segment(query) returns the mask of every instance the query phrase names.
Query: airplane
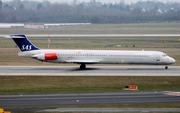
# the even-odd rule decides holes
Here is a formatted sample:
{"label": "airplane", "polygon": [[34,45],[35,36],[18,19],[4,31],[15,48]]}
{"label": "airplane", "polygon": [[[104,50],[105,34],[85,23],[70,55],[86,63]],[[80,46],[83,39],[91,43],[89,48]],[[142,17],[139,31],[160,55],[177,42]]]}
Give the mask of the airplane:
{"label": "airplane", "polygon": [[58,50],[46,49],[42,49],[38,48],[31,43],[25,35],[11,35],[5,37],[13,39],[21,51],[21,52],[18,53],[19,56],[28,57],[44,62],[59,63],[71,63],[80,64],[80,69],[84,69],[86,68],[86,64],[136,64],[155,65],[165,65],[165,69],[168,69],[168,65],[175,63],[175,61],[176,60],[162,52],[156,51],[143,51],[145,50],[140,51],[114,50]]}

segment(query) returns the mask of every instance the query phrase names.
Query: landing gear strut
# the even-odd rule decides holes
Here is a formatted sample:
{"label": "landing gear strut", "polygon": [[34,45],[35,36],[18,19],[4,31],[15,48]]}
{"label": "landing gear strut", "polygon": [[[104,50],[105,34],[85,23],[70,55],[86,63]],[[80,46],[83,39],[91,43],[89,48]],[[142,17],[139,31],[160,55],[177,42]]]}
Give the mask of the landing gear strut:
{"label": "landing gear strut", "polygon": [[165,69],[168,69],[168,66],[166,64]]}
{"label": "landing gear strut", "polygon": [[86,68],[86,65],[85,64],[81,64],[80,67],[81,71],[82,70]]}

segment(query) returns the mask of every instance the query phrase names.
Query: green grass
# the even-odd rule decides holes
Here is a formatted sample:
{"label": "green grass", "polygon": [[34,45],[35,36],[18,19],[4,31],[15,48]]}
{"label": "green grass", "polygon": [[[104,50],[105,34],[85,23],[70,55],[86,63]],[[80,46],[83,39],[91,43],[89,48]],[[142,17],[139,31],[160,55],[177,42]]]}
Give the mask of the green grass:
{"label": "green grass", "polygon": [[148,91],[169,90],[177,90],[179,89],[180,81],[180,77],[149,77],[151,76],[145,77],[34,77],[36,76],[28,77],[11,77],[3,76],[5,77],[0,77],[0,94],[34,94],[38,93],[42,94],[47,93],[69,93],[98,92],[116,92],[123,91],[122,88],[123,88],[127,85],[137,85],[140,91]]}
{"label": "green grass", "polygon": [[[4,109],[48,109],[63,108],[180,108],[180,103],[171,103],[169,104],[132,104],[116,105],[96,105],[80,106],[57,106],[41,107],[4,107]],[[19,112],[22,113],[27,113],[25,112]],[[12,112],[15,113],[17,112]],[[47,111],[46,113],[48,113]]]}
{"label": "green grass", "polygon": [[57,106],[41,107],[5,107],[2,109],[47,109],[62,108],[180,108],[180,103],[171,103],[169,104],[131,104],[115,105],[91,105],[75,106]]}

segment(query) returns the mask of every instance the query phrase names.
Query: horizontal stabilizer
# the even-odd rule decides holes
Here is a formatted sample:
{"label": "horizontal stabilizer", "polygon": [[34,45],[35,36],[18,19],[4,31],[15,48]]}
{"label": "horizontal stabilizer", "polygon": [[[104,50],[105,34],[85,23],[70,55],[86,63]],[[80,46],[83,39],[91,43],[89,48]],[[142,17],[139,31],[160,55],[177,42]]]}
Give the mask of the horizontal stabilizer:
{"label": "horizontal stabilizer", "polygon": [[5,38],[26,38],[26,36],[24,35],[12,35],[8,36],[5,36]]}

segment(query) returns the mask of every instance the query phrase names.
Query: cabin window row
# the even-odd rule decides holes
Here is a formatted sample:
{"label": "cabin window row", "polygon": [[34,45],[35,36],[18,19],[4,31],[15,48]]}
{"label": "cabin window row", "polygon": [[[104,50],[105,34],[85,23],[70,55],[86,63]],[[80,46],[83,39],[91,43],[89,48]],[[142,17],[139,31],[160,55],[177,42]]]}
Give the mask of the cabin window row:
{"label": "cabin window row", "polygon": [[[87,54],[58,54],[61,56],[98,56],[107,57],[108,55],[101,55]],[[149,57],[149,55],[109,55],[111,57]]]}
{"label": "cabin window row", "polygon": [[109,55],[112,57],[149,57],[149,55]]}
{"label": "cabin window row", "polygon": [[58,54],[61,56],[108,56],[106,55],[100,55],[88,54]]}

